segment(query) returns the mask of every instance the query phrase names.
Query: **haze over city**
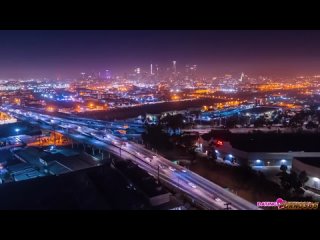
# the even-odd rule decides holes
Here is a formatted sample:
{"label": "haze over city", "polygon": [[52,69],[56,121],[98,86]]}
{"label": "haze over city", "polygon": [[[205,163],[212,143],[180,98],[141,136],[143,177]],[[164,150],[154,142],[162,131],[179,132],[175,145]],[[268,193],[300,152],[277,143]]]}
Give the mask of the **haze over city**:
{"label": "haze over city", "polygon": [[250,30],[246,31],[216,30],[133,30],[129,31],[121,30],[75,30],[71,31],[65,30],[55,30],[47,31],[41,30],[9,31],[1,30],[0,35],[0,78],[77,78],[80,72],[99,72],[109,68],[115,74],[128,73],[137,66],[148,69],[150,64],[157,64],[165,68],[169,67],[173,60],[177,61],[177,69],[181,69],[187,64],[197,64],[199,73],[207,77],[219,74],[229,74],[243,72],[253,75],[282,76],[291,76],[305,74],[318,74],[320,63],[320,48],[318,44],[320,37],[319,31],[266,31]]}
{"label": "haze over city", "polygon": [[29,31],[0,31],[0,197],[0,209],[35,209],[166,210],[243,210],[318,209],[320,198],[320,49],[320,31],[208,31],[179,30],[81,31]]}

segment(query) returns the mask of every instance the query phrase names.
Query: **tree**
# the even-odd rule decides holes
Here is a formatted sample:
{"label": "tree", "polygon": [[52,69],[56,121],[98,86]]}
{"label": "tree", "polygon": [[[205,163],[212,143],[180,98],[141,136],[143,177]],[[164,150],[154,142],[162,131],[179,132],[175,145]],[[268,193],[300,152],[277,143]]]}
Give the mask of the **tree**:
{"label": "tree", "polygon": [[172,147],[168,137],[162,130],[162,127],[159,125],[155,125],[157,126],[151,126],[147,127],[146,132],[142,134],[142,138],[144,142],[147,146],[160,147],[166,148],[170,148]]}
{"label": "tree", "polygon": [[210,152],[211,152],[211,157],[213,160],[217,160],[217,155],[213,146]]}
{"label": "tree", "polygon": [[166,125],[167,128],[170,128],[174,130],[178,130],[184,126],[184,121],[183,123],[184,118],[182,114],[177,114],[175,115],[168,115],[161,119],[160,122],[165,125]]}
{"label": "tree", "polygon": [[280,168],[281,172],[276,175],[279,176],[280,180],[280,184],[281,186],[287,193],[290,192],[291,188],[292,188],[290,182],[289,178],[289,174],[287,172],[287,166],[285,165],[281,165]]}
{"label": "tree", "polygon": [[296,193],[301,187],[301,184],[298,178],[298,176],[296,172],[292,171],[291,172],[289,175],[289,181],[291,186]]}
{"label": "tree", "polygon": [[266,124],[265,118],[262,116],[257,119],[256,120],[254,123],[254,127],[257,127],[255,128],[259,127],[263,127],[264,124]]}
{"label": "tree", "polygon": [[287,165],[282,165],[281,164],[280,169],[282,172],[286,172],[288,168]]}
{"label": "tree", "polygon": [[308,129],[317,128],[318,126],[318,125],[311,121],[310,121],[306,124],[306,128]]}
{"label": "tree", "polygon": [[303,188],[305,184],[309,179],[307,175],[306,171],[303,171],[299,173],[298,178],[302,186]]}
{"label": "tree", "polygon": [[292,171],[289,175],[286,171],[287,167],[286,169],[285,165],[282,165],[280,169],[281,169],[282,172],[278,173],[280,174],[276,174],[280,177],[281,182],[281,186],[286,192],[289,196],[293,193],[296,196],[302,196],[304,192],[302,188],[306,181],[307,183],[308,179],[307,175],[305,171],[302,172],[298,175],[296,172]]}
{"label": "tree", "polygon": [[234,128],[238,122],[238,116],[233,116],[226,119],[226,127],[229,128]]}

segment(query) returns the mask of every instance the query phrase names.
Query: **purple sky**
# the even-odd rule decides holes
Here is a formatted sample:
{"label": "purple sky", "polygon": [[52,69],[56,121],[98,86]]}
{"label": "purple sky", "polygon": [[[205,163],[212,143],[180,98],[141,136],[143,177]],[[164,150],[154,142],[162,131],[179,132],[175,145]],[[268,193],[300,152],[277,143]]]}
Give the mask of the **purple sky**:
{"label": "purple sky", "polygon": [[197,64],[201,72],[205,74],[235,73],[243,71],[249,74],[276,75],[315,74],[320,73],[320,31],[285,31],[279,30],[275,31],[237,30],[233,31],[193,30],[133,30],[127,31],[103,30],[75,31],[65,30],[61,31],[53,30],[47,31],[37,30],[9,31],[0,29],[0,78],[57,77],[57,76],[74,78],[79,76],[80,72],[101,71],[108,69],[115,73],[131,72],[137,66],[147,69],[150,63],[157,64],[167,68],[172,60],[177,60],[178,71],[186,64]]}

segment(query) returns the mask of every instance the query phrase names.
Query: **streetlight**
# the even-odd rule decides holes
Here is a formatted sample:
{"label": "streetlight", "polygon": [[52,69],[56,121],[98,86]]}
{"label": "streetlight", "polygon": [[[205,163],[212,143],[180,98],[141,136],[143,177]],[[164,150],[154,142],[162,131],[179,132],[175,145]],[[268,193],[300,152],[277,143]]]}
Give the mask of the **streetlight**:
{"label": "streetlight", "polygon": [[316,177],[314,177],[313,180],[315,182],[320,182],[320,179]]}
{"label": "streetlight", "polygon": [[19,128],[16,128],[15,131],[17,134],[21,131],[20,130]]}
{"label": "streetlight", "polygon": [[320,179],[316,177],[313,177],[314,185],[315,188],[318,189],[319,189],[319,185]]}
{"label": "streetlight", "polygon": [[120,152],[120,158],[121,156],[122,146],[125,146],[125,143],[124,142],[120,142],[119,150]]}

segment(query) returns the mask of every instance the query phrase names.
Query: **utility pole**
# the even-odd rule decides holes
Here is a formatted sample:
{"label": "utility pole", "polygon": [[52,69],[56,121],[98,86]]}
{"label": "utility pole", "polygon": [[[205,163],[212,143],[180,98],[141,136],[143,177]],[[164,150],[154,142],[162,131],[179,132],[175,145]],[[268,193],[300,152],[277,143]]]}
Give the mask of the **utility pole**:
{"label": "utility pole", "polygon": [[54,145],[56,145],[56,140],[55,127],[53,125],[53,129],[54,141]]}

